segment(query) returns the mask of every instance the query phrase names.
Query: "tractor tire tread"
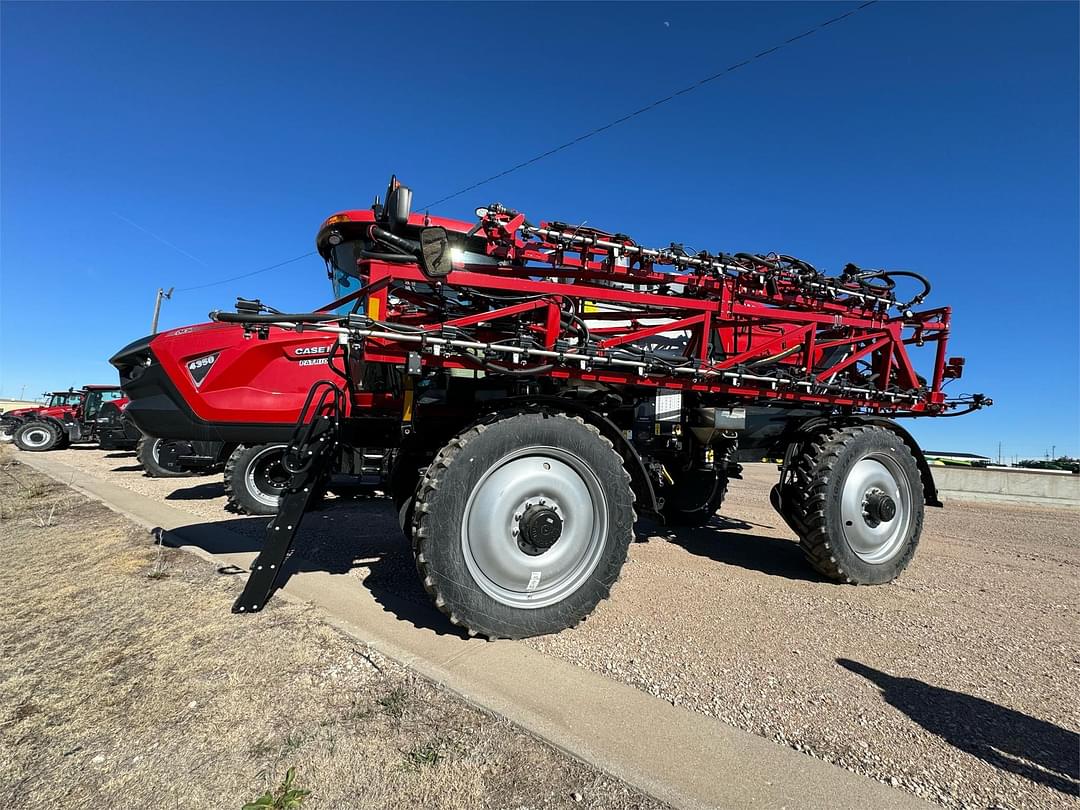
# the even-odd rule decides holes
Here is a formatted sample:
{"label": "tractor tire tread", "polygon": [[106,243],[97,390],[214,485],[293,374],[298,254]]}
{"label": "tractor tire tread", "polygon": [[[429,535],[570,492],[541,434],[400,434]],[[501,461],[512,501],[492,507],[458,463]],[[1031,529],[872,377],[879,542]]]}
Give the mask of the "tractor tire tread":
{"label": "tractor tire tread", "polygon": [[543,414],[576,422],[594,435],[611,454],[622,472],[624,485],[630,502],[630,522],[624,537],[615,539],[621,551],[608,561],[606,568],[599,576],[599,597],[594,604],[581,614],[563,611],[564,629],[570,629],[585,621],[599,603],[610,596],[610,590],[618,580],[633,538],[633,526],[637,518],[633,505],[634,496],[630,487],[631,477],[613,444],[594,426],[579,416],[547,408],[530,408],[524,407],[490,414],[465,429],[440,449],[420,479],[415,500],[411,541],[415,562],[421,583],[432,602],[454,625],[466,631],[470,636],[479,635],[491,640],[524,638],[536,634],[532,629],[524,626],[517,632],[500,627],[505,621],[490,617],[464,618],[451,607],[445,595],[439,590],[437,578],[433,576],[427,548],[434,538],[430,530],[428,500],[438,491],[445,474],[456,462],[469,444],[497,423],[525,415]]}
{"label": "tractor tire tread", "polygon": [[[829,485],[842,454],[850,445],[861,437],[880,432],[887,429],[869,425],[850,425],[823,429],[804,441],[794,460],[791,504],[795,520],[806,529],[800,538],[800,547],[806,560],[818,573],[833,581],[849,584],[859,584],[863,582],[845,562],[843,554],[838,554],[828,530],[826,508]],[[907,544],[900,557],[890,562],[898,573],[908,566],[916,550],[921,523],[921,518],[916,526],[915,541]],[[913,502],[921,505],[923,495],[921,479],[916,476],[913,487]],[[905,453],[910,453],[903,441],[898,440]]]}

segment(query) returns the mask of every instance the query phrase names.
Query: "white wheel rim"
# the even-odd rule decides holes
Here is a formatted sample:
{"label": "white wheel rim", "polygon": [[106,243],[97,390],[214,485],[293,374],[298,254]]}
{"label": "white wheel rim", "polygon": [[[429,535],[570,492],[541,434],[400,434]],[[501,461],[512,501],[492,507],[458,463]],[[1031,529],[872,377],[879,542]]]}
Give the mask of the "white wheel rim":
{"label": "white wheel rim", "polygon": [[[497,601],[510,607],[533,609],[555,604],[577,591],[597,567],[604,549],[608,530],[608,511],[605,493],[595,473],[583,459],[558,447],[527,447],[506,455],[488,469],[471,491],[462,516],[460,540],[465,563],[478,588]],[[522,542],[524,521],[527,510],[556,516],[561,523],[557,540],[543,550]]]}
{"label": "white wheel rim", "polygon": [[[912,491],[907,476],[897,460],[890,455],[874,453],[862,458],[853,465],[845,478],[841,494],[841,521],[844,538],[851,550],[862,560],[870,564],[881,564],[889,561],[901,551],[909,534],[913,515]],[[884,497],[890,499],[895,508],[895,516],[886,520],[880,519],[871,505],[872,499]]]}
{"label": "white wheel rim", "polygon": [[51,432],[45,428],[39,428],[35,427],[25,431],[22,435],[22,441],[29,447],[41,447],[47,444],[52,437]]}
{"label": "white wheel rim", "polygon": [[[254,499],[265,505],[276,509],[280,502],[280,496],[289,477],[280,461],[285,449],[285,445],[273,445],[265,448],[252,458],[245,472],[245,483],[248,491]],[[285,475],[283,480],[276,474],[280,471]],[[278,457],[275,461],[274,456]]]}

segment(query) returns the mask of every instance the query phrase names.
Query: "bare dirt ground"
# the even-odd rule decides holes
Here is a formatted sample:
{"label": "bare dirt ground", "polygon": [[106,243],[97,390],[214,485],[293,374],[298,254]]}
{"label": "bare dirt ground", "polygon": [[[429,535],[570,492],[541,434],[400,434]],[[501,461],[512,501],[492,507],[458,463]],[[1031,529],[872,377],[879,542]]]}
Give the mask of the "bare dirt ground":
{"label": "bare dirt ground", "polygon": [[[923,541],[910,569],[892,586],[856,588],[821,581],[805,566],[792,534],[768,505],[766,495],[776,468],[751,464],[743,481],[735,481],[720,518],[707,528],[673,534],[646,524],[611,599],[577,630],[526,642],[546,653],[592,669],[656,695],[951,808],[1078,808],[1080,652],[1077,636],[1080,614],[1080,523],[1074,513],[1038,506],[950,503],[945,510],[928,509]],[[384,594],[426,605],[390,504],[377,500],[356,502],[332,501],[306,518],[300,553],[333,571],[349,571],[378,598]],[[220,477],[159,481],[143,478],[130,456],[72,448],[52,455],[118,484],[185,509],[257,540],[266,521],[225,514]],[[442,617],[434,609],[421,611],[425,621],[443,628]],[[213,608],[224,613],[231,601],[223,596]]]}
{"label": "bare dirt ground", "polygon": [[294,788],[307,791],[304,808],[657,808],[661,805],[447,694],[325,624],[312,608],[276,600],[263,614],[237,622],[225,608],[240,590],[237,578],[219,576],[211,564],[181,551],[155,548],[145,532],[107,509],[13,461],[14,452],[0,449],[0,549],[6,561],[0,572],[0,807],[30,810],[70,808],[236,808],[279,786],[288,768],[296,768]]}

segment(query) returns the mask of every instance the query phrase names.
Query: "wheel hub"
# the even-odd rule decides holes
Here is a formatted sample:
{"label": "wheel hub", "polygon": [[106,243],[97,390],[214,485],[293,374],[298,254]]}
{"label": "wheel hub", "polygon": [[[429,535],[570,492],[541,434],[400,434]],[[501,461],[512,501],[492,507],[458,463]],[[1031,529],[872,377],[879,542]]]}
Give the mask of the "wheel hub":
{"label": "wheel hub", "polygon": [[863,515],[868,525],[874,526],[891,521],[896,515],[897,510],[896,503],[889,495],[880,489],[872,488],[866,494],[863,504]]}
{"label": "wheel hub", "polygon": [[862,458],[853,465],[843,482],[840,496],[841,530],[848,545],[857,556],[869,564],[882,564],[900,553],[913,521],[912,491],[904,470],[894,457],[885,453],[873,453]]}
{"label": "wheel hub", "polygon": [[522,551],[532,556],[537,556],[544,553],[554,545],[561,537],[563,525],[562,519],[552,507],[544,505],[532,504],[527,507],[518,522],[518,544]]}
{"label": "wheel hub", "polygon": [[534,609],[557,603],[576,590],[594,569],[602,553],[607,532],[607,507],[603,486],[587,463],[575,454],[561,448],[546,446],[525,446],[514,451],[495,462],[476,483],[466,503],[461,528],[462,553],[478,588],[502,604],[518,608]]}

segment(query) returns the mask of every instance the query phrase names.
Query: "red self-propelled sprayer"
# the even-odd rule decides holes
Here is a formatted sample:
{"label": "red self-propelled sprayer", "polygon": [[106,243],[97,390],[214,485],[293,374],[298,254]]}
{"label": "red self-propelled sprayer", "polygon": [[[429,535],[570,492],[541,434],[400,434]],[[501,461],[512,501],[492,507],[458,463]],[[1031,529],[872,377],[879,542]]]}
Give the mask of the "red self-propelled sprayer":
{"label": "red self-propelled sprayer", "polygon": [[[959,415],[992,403],[981,395],[949,399],[943,386],[962,374],[964,359],[948,356],[950,308],[919,309],[931,287],[918,273],[848,267],[833,277],[788,254],[688,252],[679,245],[647,248],[628,236],[559,222],[531,223],[524,214],[498,204],[478,209],[473,224],[411,214],[411,191],[392,180],[384,204],[331,216],[320,228],[316,243],[343,295],[333,310],[290,314],[250,307],[212,314],[217,321],[240,324],[255,341],[282,330],[314,331],[334,338],[328,377],[312,387],[286,455],[291,480],[235,612],[255,612],[265,605],[316,484],[341,447],[381,447],[395,459],[389,483],[425,587],[438,607],[461,627],[491,637],[520,637],[559,631],[580,621],[609,593],[624,561],[640,513],[671,524],[703,524],[716,512],[742,459],[783,458],[771,502],[798,536],[811,566],[838,582],[877,584],[897,578],[916,552],[925,504],[940,506],[928,465],[900,418]],[[929,362],[920,375],[908,350],[930,344]],[[138,422],[138,385],[130,409]]]}

